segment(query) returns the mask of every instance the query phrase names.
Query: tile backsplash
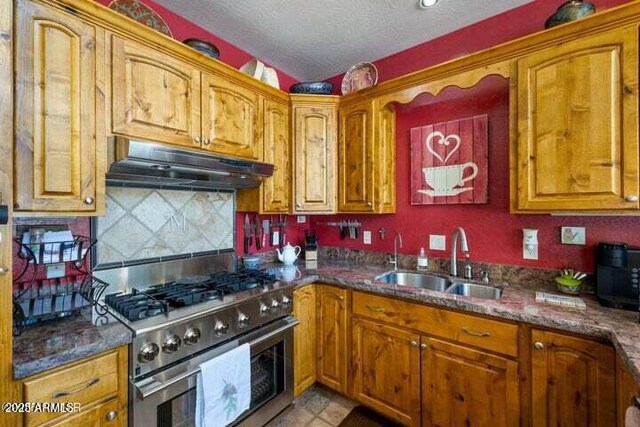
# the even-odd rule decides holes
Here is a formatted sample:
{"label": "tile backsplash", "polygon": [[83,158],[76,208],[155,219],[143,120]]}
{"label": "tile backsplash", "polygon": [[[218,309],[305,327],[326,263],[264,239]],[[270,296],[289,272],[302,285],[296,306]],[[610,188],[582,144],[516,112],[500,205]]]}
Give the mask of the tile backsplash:
{"label": "tile backsplash", "polygon": [[107,212],[105,216],[97,218],[95,234],[97,241],[97,264],[101,265],[153,258],[223,249],[232,249],[234,245],[234,224],[235,198],[232,192],[214,192],[118,187],[107,187]]}

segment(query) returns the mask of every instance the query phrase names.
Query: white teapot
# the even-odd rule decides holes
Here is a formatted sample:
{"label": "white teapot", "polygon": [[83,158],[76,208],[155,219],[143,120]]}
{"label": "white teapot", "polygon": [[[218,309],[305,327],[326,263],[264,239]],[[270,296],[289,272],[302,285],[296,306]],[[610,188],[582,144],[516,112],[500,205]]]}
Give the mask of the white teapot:
{"label": "white teapot", "polygon": [[288,243],[282,248],[282,252],[278,249],[276,249],[278,255],[278,259],[286,265],[293,265],[301,251],[301,248],[298,246],[293,247]]}

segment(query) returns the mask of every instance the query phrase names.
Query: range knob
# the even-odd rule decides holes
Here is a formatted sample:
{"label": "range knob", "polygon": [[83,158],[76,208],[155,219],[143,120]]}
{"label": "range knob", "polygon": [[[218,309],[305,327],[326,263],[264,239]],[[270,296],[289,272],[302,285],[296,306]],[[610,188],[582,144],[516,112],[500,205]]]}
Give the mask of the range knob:
{"label": "range knob", "polygon": [[282,302],[281,303],[283,308],[290,308],[292,304],[292,301],[290,297],[286,295],[285,294],[282,298]]}
{"label": "range knob", "polygon": [[162,345],[162,351],[169,354],[174,352],[177,351],[181,344],[181,338],[174,334],[166,337]]}
{"label": "range knob", "polygon": [[217,320],[215,323],[214,328],[215,335],[222,336],[228,333],[229,329],[229,325],[223,321]]}
{"label": "range knob", "polygon": [[196,328],[188,328],[185,333],[183,339],[184,344],[187,345],[191,345],[196,344],[199,340],[201,335],[199,330]]}
{"label": "range knob", "polygon": [[159,353],[159,346],[154,343],[147,343],[142,347],[138,353],[137,358],[140,363],[147,363],[153,361]]}
{"label": "range knob", "polygon": [[273,311],[276,311],[280,309],[280,303],[277,299],[273,299],[271,302],[271,307]]}
{"label": "range knob", "polygon": [[248,315],[244,313],[240,312],[238,318],[238,325],[240,328],[244,328],[248,326],[249,324],[250,319]]}
{"label": "range knob", "polygon": [[259,311],[261,316],[266,316],[270,314],[271,308],[262,302],[260,302],[260,306]]}

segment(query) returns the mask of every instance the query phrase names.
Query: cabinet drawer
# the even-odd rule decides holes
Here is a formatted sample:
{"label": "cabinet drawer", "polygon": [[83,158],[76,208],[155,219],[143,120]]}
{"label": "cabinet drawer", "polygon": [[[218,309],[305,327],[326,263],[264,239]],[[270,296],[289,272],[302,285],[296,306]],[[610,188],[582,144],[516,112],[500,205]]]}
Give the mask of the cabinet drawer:
{"label": "cabinet drawer", "polygon": [[[48,374],[24,381],[24,402],[46,402],[51,403],[66,402],[79,403],[81,409],[93,403],[110,396],[115,396],[118,391],[118,352],[114,351],[81,363],[60,369]],[[64,414],[51,412],[34,413],[25,414],[25,426],[37,425],[57,417]]]}
{"label": "cabinet drawer", "polygon": [[382,296],[353,292],[353,314],[358,315],[412,329],[431,335],[437,336],[461,343],[467,344],[491,351],[517,357],[518,353],[518,329],[517,325],[432,307],[402,301]]}

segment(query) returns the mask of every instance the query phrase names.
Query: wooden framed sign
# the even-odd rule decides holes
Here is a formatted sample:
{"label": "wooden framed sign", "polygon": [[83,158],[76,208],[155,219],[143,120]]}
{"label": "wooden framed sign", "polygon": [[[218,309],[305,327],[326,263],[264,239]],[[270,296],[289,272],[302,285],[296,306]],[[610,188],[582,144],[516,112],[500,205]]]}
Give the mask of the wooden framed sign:
{"label": "wooden framed sign", "polygon": [[411,174],[411,205],[448,204],[476,204],[487,203],[488,197],[488,115],[480,115],[462,119],[412,128],[410,132]]}

